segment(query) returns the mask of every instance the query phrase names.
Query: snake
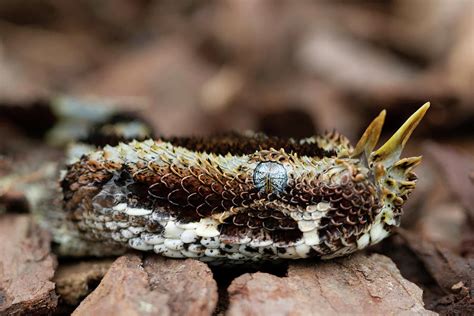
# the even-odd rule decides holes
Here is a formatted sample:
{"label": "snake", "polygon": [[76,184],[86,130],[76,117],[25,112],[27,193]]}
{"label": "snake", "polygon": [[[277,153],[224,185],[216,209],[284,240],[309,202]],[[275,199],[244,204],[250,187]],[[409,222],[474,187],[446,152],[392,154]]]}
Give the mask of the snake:
{"label": "snake", "polygon": [[[193,258],[207,262],[225,262],[240,263],[270,260],[312,258],[329,259],[347,255],[375,244],[387,237],[400,225],[403,205],[415,187],[417,178],[413,170],[421,161],[421,157],[400,158],[406,142],[429,108],[428,102],[420,108],[381,146],[375,151],[386,115],[385,109],[371,122],[356,145],[352,146],[347,138],[336,131],[301,139],[273,137],[260,133],[232,133],[208,137],[191,137],[149,138],[150,129],[133,120],[98,124],[87,140],[95,139],[101,146],[76,146],[75,153],[64,166],[58,181],[59,198],[48,204],[46,215],[41,216],[43,224],[52,232],[57,253],[67,256],[104,256],[122,253],[130,249],[153,252],[169,258]],[[123,134],[132,129],[125,138],[110,136],[118,130]]]}

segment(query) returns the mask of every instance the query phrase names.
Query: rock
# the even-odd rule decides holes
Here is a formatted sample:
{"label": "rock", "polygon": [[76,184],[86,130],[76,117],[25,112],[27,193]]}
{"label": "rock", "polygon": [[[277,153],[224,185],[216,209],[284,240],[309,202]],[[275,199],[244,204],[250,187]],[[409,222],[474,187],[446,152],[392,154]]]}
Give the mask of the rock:
{"label": "rock", "polygon": [[227,315],[320,315],[343,314],[433,314],[423,308],[422,291],[416,286],[402,277],[394,263],[387,257],[376,254],[370,256],[358,254],[352,257],[317,263],[305,262],[291,264],[288,271],[288,277],[282,278],[264,273],[245,274],[234,280],[228,288],[230,304]]}
{"label": "rock", "polygon": [[57,305],[57,297],[54,284],[51,280],[54,274],[56,263],[55,257],[50,252],[50,235],[34,224],[30,216],[8,214],[0,216],[0,239],[2,243],[0,250],[0,314],[42,314],[51,313]]}
{"label": "rock", "polygon": [[84,261],[77,263],[77,262],[60,265],[54,277],[54,281],[56,285],[56,291],[60,296],[63,302],[70,305],[78,305],[81,299],[88,295],[100,281],[107,272],[113,262],[113,259],[99,259],[101,260]]}
{"label": "rock", "polygon": [[193,260],[178,260],[168,259],[153,255],[142,258],[135,254],[127,254],[117,259],[113,264],[99,285],[79,306],[72,315],[190,315],[211,315],[217,302],[217,286],[208,267],[203,263]]}

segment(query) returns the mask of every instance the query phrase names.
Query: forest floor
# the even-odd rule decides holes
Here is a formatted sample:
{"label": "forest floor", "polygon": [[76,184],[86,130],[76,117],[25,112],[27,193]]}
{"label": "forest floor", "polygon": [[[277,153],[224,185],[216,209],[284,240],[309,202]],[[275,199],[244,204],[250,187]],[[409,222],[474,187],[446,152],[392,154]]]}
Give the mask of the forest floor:
{"label": "forest floor", "polygon": [[21,181],[34,181],[49,161],[61,159],[62,149],[45,138],[54,120],[43,112],[59,95],[97,102],[108,102],[146,118],[161,136],[207,135],[232,130],[255,130],[278,136],[304,137],[335,129],[355,143],[371,120],[384,108],[388,110],[382,138],[387,139],[411,113],[429,100],[432,106],[407,145],[405,156],[423,155],[423,161],[416,171],[419,179],[416,189],[405,206],[400,230],[377,246],[345,258],[328,261],[307,260],[254,267],[213,267],[194,260],[175,260],[133,252],[117,258],[87,258],[79,260],[59,258],[51,251],[49,234],[38,227],[28,212],[27,192],[0,184],[0,314],[89,314],[218,315],[398,314],[402,313],[474,315],[474,3],[470,1],[389,1],[385,2],[307,1],[100,1],[7,1],[0,3],[0,183],[26,165],[34,171]]}

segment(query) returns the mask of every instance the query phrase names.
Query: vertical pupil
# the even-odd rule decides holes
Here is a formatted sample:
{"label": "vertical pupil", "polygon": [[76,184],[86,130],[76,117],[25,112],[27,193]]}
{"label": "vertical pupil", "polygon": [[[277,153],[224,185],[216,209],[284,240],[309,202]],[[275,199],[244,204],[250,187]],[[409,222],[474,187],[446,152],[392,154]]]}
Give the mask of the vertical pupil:
{"label": "vertical pupil", "polygon": [[269,161],[265,161],[258,164],[254,171],[253,179],[255,187],[260,191],[268,193],[277,192],[281,192],[285,189],[287,182],[287,175],[286,170],[283,165],[277,162]]}

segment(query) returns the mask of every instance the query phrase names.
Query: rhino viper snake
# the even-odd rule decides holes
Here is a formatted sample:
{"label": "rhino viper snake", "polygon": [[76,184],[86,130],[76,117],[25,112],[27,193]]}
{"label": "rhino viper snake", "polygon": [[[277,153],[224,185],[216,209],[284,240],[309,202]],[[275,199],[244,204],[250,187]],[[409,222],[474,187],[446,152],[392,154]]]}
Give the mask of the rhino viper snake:
{"label": "rhino viper snake", "polygon": [[347,138],[335,132],[303,139],[286,139],[257,134],[228,134],[220,137],[198,138],[147,138],[149,131],[132,122],[117,124],[123,133],[131,128],[136,130],[123,139],[111,139],[107,131],[117,126],[99,126],[94,137],[103,147],[80,149],[64,168],[60,178],[61,198],[40,213],[43,224],[51,230],[59,253],[70,256],[119,254],[131,248],[143,251],[151,251],[171,258],[195,258],[205,261],[239,262],[316,257],[327,259],[345,255],[379,242],[390,234],[400,223],[403,204],[415,187],[416,177],[412,170],[421,161],[421,157],[400,158],[403,147],[429,107],[428,103],[414,113],[392,137],[378,149],[374,150],[380,135],[385,116],[385,110],[371,123],[355,147],[351,146]]}

